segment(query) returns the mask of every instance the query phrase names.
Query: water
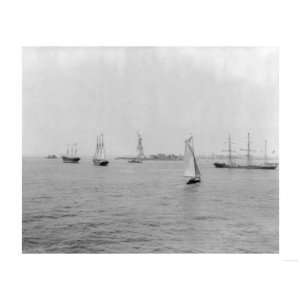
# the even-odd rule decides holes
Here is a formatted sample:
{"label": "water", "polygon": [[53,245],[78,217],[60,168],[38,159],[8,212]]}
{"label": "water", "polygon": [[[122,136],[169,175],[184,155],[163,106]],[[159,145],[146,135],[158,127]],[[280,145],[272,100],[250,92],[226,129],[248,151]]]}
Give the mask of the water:
{"label": "water", "polygon": [[278,170],[254,170],[218,169],[214,168],[211,161],[201,161],[202,181],[200,185],[186,185],[183,176],[183,162],[146,161],[142,164],[130,164],[126,161],[112,160],[108,167],[94,167],[89,159],[84,159],[78,164],[65,164],[59,159],[23,158],[23,253],[184,253],[278,253],[279,248],[278,217],[279,210],[278,191]]}

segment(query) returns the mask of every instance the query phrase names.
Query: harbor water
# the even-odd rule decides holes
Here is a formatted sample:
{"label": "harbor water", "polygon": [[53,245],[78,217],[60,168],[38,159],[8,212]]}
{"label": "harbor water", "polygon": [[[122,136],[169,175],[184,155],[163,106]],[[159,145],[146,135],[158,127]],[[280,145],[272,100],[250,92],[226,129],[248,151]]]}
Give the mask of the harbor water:
{"label": "harbor water", "polygon": [[202,183],[193,185],[185,185],[186,180],[183,176],[183,161],[146,161],[141,164],[130,164],[124,160],[110,160],[109,167],[95,167],[90,158],[83,158],[79,164],[66,164],[59,159],[23,158],[23,194],[22,243],[23,253],[279,253],[279,219],[278,170],[215,169],[212,160],[200,161]]}

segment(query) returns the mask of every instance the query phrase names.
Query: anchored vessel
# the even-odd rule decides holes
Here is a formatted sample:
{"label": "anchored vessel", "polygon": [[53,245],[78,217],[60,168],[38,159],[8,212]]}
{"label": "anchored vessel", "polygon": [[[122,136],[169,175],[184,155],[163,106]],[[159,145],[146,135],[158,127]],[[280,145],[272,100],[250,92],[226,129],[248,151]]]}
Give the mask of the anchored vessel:
{"label": "anchored vessel", "polygon": [[49,159],[57,159],[58,157],[54,154],[52,155],[48,155],[44,158]]}
{"label": "anchored vessel", "polygon": [[62,158],[63,162],[66,163],[78,163],[80,159],[80,157],[76,156],[77,154],[77,144],[73,144],[71,147],[71,149],[68,148],[70,148],[68,144],[67,147],[66,155],[63,155]]}
{"label": "anchored vessel", "polygon": [[238,164],[232,161],[232,155],[231,137],[229,134],[228,141],[228,151],[227,149],[228,155],[228,163],[220,162],[215,162],[214,165],[217,168],[228,168],[249,169],[258,169],[273,170],[277,168],[277,164],[272,163],[268,163],[267,152],[267,141],[265,141],[265,149],[264,164],[260,165],[253,164],[252,161],[251,152],[253,151],[250,147],[250,133],[248,133],[248,138],[247,149],[239,149],[242,151],[247,151],[247,164],[243,165]]}
{"label": "anchored vessel", "polygon": [[129,160],[128,162],[131,163],[142,163],[144,158],[144,152],[142,142],[142,138],[140,133],[137,133],[138,140],[137,151],[137,156],[134,158]]}
{"label": "anchored vessel", "polygon": [[97,166],[107,166],[109,163],[109,161],[105,159],[105,154],[104,141],[103,134],[99,135],[101,136],[97,136],[97,138],[96,149],[95,154],[93,158],[93,164]]}
{"label": "anchored vessel", "polygon": [[198,163],[195,156],[194,149],[193,141],[193,137],[192,136],[186,140],[185,141],[184,163],[184,176],[190,178],[187,182],[187,184],[191,184],[198,183],[201,181],[200,175],[200,171]]}

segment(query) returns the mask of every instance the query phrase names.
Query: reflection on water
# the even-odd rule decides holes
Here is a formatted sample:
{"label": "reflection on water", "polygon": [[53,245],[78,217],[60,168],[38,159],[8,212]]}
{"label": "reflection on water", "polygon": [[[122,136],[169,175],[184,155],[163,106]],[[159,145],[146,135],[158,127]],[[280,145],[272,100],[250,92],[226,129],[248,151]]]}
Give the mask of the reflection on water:
{"label": "reflection on water", "polygon": [[199,253],[278,253],[278,171],[262,170],[238,170],[214,169],[211,162],[201,162],[202,182],[196,185],[186,185],[182,175],[183,166],[182,162],[163,162],[147,161],[142,164],[129,164],[125,161],[112,160],[110,165],[105,168],[93,166],[90,160],[83,160],[78,164],[64,164],[59,160],[33,159],[25,158],[23,162],[23,252],[28,253],[38,252],[49,253],[145,253],[153,252],[168,253],[194,252]]}

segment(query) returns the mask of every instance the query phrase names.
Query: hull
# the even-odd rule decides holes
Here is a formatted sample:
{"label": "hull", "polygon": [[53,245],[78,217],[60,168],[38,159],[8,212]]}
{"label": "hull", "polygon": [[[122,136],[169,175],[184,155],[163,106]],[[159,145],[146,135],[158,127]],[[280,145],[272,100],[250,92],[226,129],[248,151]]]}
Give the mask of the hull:
{"label": "hull", "polygon": [[200,178],[196,177],[192,178],[185,184],[191,184],[200,183],[201,182]]}
{"label": "hull", "polygon": [[48,156],[44,158],[48,159],[55,159],[59,158],[55,155],[48,155]]}
{"label": "hull", "polygon": [[106,166],[110,163],[109,162],[108,160],[97,159],[93,159],[93,164],[96,166]]}
{"label": "hull", "polygon": [[78,163],[80,159],[80,157],[72,157],[62,156],[62,159],[64,163]]}
{"label": "hull", "polygon": [[277,168],[277,165],[231,165],[224,163],[214,163],[214,166],[217,168],[226,168],[235,169],[233,168],[240,169],[258,169],[269,170],[273,170]]}
{"label": "hull", "polygon": [[225,168],[229,166],[229,165],[224,164],[226,163],[214,163],[214,166],[217,168]]}
{"label": "hull", "polygon": [[142,163],[142,160],[136,159],[132,159],[127,162],[129,163]]}

